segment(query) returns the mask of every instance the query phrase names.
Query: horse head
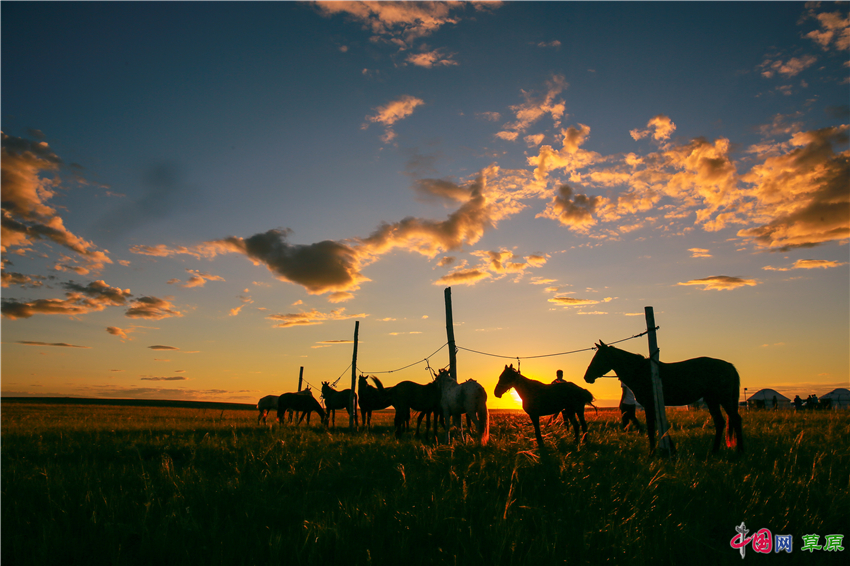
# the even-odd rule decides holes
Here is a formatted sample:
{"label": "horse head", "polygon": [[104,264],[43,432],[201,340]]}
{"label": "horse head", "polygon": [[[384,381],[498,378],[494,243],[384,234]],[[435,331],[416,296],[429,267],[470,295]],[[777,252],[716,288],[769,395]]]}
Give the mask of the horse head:
{"label": "horse head", "polygon": [[613,369],[610,359],[609,352],[610,347],[606,345],[600,340],[596,347],[597,351],[587,369],[584,378],[587,383],[594,383],[597,378],[604,375]]}
{"label": "horse head", "polygon": [[499,380],[494,391],[495,397],[500,398],[507,391],[513,387],[516,381],[516,377],[520,374],[513,368],[512,363],[510,366],[506,365],[505,368],[499,377]]}

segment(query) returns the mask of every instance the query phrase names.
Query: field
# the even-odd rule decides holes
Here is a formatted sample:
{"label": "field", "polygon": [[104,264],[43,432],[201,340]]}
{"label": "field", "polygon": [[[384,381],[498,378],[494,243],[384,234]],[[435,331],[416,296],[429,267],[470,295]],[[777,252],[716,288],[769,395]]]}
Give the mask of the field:
{"label": "field", "polygon": [[[589,438],[579,446],[560,424],[543,427],[548,450],[538,451],[528,417],[522,412],[491,412],[491,443],[483,448],[470,441],[448,444],[393,437],[390,413],[378,413],[373,431],[349,433],[345,412],[333,430],[312,426],[258,425],[255,412],[196,408],[2,402],[2,564],[223,564],[506,564],[814,564],[847,563],[850,539],[843,541],[844,551],[802,551],[803,535],[818,534],[821,546],[827,534],[850,534],[850,413],[834,411],[800,414],[789,411],[744,412],[745,455],[724,448],[718,456],[708,454],[713,428],[706,411],[676,411],[668,413],[679,454],[674,460],[648,456],[646,437],[618,430],[616,412],[588,410]],[[793,536],[793,552],[761,554],[748,547],[745,560],[729,545],[742,521],[753,535],[760,529]]]}

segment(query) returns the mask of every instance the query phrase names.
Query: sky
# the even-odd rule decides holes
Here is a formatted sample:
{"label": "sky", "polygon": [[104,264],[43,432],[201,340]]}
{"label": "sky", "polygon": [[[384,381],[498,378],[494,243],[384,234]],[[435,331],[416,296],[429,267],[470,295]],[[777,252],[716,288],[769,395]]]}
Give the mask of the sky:
{"label": "sky", "polygon": [[[377,376],[387,386],[406,380],[424,383],[448,362],[444,290],[450,287],[459,378],[484,384],[490,408],[517,408],[514,397],[495,398],[492,391],[505,364],[518,365],[525,376],[549,383],[557,370],[591,391],[601,406],[617,405],[618,380],[582,381],[596,342],[625,340],[646,330],[645,306],[654,309],[661,362],[708,356],[731,361],[741,374],[741,398],[768,386],[791,398],[850,386],[850,62],[849,4],[778,2],[737,3],[475,2],[47,3],[2,1],[2,395],[169,399],[254,403],[262,396],[296,390],[299,374],[316,389],[326,380],[341,389],[350,385],[355,325],[359,327],[357,371]],[[647,356],[646,336],[617,345]]]}

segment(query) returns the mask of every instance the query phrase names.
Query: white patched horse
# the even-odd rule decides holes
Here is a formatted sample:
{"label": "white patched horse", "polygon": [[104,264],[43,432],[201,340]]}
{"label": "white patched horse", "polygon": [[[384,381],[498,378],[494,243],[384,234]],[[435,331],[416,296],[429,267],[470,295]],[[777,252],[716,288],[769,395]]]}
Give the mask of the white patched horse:
{"label": "white patched horse", "polygon": [[441,396],[440,404],[444,419],[444,424],[447,430],[447,443],[451,440],[450,434],[452,425],[457,426],[460,430],[463,438],[461,415],[466,414],[468,420],[474,424],[477,435],[482,445],[486,444],[489,438],[489,416],[486,404],[487,394],[483,386],[472,379],[460,384],[445,370],[441,370],[435,379]]}

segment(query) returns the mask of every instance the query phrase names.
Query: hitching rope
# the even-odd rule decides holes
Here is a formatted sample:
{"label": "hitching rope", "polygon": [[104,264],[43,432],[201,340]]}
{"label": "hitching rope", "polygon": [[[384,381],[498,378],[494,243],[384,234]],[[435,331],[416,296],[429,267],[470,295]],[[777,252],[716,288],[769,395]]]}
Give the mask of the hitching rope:
{"label": "hitching rope", "polygon": [[448,345],[448,342],[444,344],[430,355],[424,358],[400,368],[395,369],[391,370],[370,372],[364,372],[361,370],[359,371],[363,374],[370,374],[368,375],[379,374],[392,373],[400,371],[411,367],[424,362],[428,364],[430,358],[435,355]]}
{"label": "hitching rope", "polygon": [[[592,347],[588,348],[564,352],[532,356],[507,356],[483,352],[457,346],[457,349],[479,354],[494,357],[519,360],[524,359],[532,359],[565,355],[587,351],[596,350],[596,347]],[[650,330],[647,330],[639,334],[633,336],[609,343],[609,345],[617,344],[629,340],[643,336],[647,334]],[[653,330],[657,330],[661,327],[657,326]]]}
{"label": "hitching rope", "polygon": [[[456,350],[461,350],[482,355],[506,359],[516,359],[519,365],[521,359],[534,359],[558,356],[596,350],[596,346],[587,348],[563,352],[531,356],[508,356],[484,352],[458,346],[455,346]],[[392,370],[365,372],[358,367],[357,370],[362,374],[374,375],[375,374],[386,374],[393,373],[407,369],[423,362],[426,362],[426,370],[434,373],[430,366],[429,359],[435,355],[448,345],[446,342],[430,355],[405,366]],[[650,330],[645,331],[635,335],[608,343],[611,345],[620,343],[646,335]],[[335,387],[342,378],[351,367],[351,363],[333,383],[331,387]],[[658,330],[661,326],[657,326],[652,330]]]}

